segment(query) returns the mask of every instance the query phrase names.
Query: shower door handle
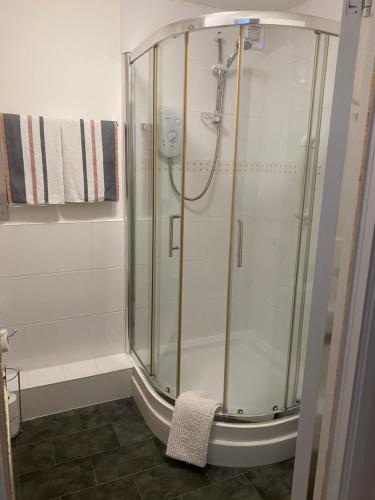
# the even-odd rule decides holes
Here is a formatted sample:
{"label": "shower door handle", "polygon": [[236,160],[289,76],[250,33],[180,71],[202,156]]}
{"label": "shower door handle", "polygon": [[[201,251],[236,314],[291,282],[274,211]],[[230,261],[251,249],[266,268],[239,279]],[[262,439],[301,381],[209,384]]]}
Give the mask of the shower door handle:
{"label": "shower door handle", "polygon": [[169,257],[173,257],[173,251],[179,249],[178,245],[174,246],[174,220],[180,218],[180,215],[170,215],[169,218]]}
{"label": "shower door handle", "polygon": [[243,239],[243,224],[242,220],[238,219],[237,224],[238,222],[238,231],[237,250],[237,267],[242,267],[242,259]]}

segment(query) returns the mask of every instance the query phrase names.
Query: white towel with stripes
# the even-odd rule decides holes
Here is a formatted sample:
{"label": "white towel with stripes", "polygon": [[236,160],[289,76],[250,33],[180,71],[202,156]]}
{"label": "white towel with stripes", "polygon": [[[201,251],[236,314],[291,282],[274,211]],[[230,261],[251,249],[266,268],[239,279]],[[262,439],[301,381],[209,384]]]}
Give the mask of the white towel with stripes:
{"label": "white towel with stripes", "polygon": [[81,120],[62,120],[61,125],[64,172],[65,201],[70,202],[86,202],[119,201],[118,154],[118,137],[117,122],[80,119]]}
{"label": "white towel with stripes", "polygon": [[60,120],[36,116],[0,113],[0,139],[6,179],[8,202],[12,204],[61,204],[65,202],[64,193],[62,152]]}
{"label": "white towel with stripes", "polygon": [[221,404],[207,397],[204,393],[196,391],[186,391],[177,398],[174,409],[167,447],[167,455],[172,458],[179,460],[201,467],[206,465],[210,433],[215,413]]}

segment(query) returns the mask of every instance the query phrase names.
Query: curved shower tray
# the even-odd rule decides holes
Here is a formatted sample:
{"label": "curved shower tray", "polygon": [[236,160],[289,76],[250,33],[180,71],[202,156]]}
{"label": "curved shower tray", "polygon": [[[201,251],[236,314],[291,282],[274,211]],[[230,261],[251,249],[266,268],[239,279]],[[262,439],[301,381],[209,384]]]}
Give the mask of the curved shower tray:
{"label": "curved shower tray", "polygon": [[[294,456],[298,422],[298,414],[258,423],[238,422],[228,422],[214,421],[210,437],[207,464],[230,467],[244,467],[259,466],[274,463],[288,459]],[[132,379],[132,395],[140,411],[148,426],[158,439],[167,444],[169,430],[172,418],[173,406],[158,394],[151,386],[139,367],[135,367]]]}

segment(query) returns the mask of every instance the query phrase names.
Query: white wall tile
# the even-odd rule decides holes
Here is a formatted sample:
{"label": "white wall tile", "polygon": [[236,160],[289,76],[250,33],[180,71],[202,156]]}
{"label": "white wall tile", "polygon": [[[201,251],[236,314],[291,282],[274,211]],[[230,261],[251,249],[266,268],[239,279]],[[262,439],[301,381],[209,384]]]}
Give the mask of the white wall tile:
{"label": "white wall tile", "polygon": [[139,354],[142,350],[145,354],[142,358],[143,361],[149,363],[150,335],[150,308],[135,308],[135,322],[137,334],[134,340],[137,353]]}
{"label": "white wall tile", "polygon": [[124,310],[125,306],[124,296],[125,280],[125,273],[123,268],[112,268],[108,269],[92,270],[93,311],[96,313],[112,312],[117,311]]}
{"label": "white wall tile", "polygon": [[125,312],[123,311],[101,315],[96,315],[91,317],[91,323],[93,342],[93,349],[95,358],[117,354],[125,353]]}
{"label": "white wall tile", "polygon": [[13,276],[18,276],[21,272],[22,260],[25,249],[21,244],[21,237],[20,226],[16,225],[6,225],[0,224],[0,277]]}
{"label": "white wall tile", "polygon": [[28,225],[23,225],[19,227],[20,231],[22,254],[22,259],[20,263],[20,274],[31,274],[50,273],[58,271],[57,240],[57,226],[54,224],[32,224]]}
{"label": "white wall tile", "polygon": [[56,225],[52,224],[31,224],[27,225],[0,225],[0,232],[1,245],[0,252],[0,276],[15,276],[31,274],[51,273],[58,271]]}
{"label": "white wall tile", "polygon": [[59,322],[59,334],[62,341],[62,360],[64,364],[77,362],[94,358],[93,357],[93,342],[92,317],[78,317],[80,318],[66,319]]}
{"label": "white wall tile", "polygon": [[201,244],[206,246],[206,258],[212,259],[213,258],[227,258],[229,250],[229,219],[226,217],[210,217],[206,223],[206,230]]}
{"label": "white wall tile", "polygon": [[58,244],[59,271],[69,271],[91,269],[92,262],[91,249],[91,225],[88,223],[66,223],[57,225]]}
{"label": "white wall tile", "polygon": [[61,366],[62,360],[63,344],[64,340],[61,335],[61,331],[59,322],[52,322],[50,323],[43,323],[32,325],[28,325],[24,330],[24,337],[29,353],[29,369],[32,370],[49,367]]}
{"label": "white wall tile", "polygon": [[141,265],[135,265],[135,303],[137,308],[144,307],[149,307],[150,297],[150,291],[152,280],[151,274],[151,270],[149,266]]}
{"label": "white wall tile", "polygon": [[30,387],[36,387],[46,385],[46,383],[51,384],[58,383],[62,382],[66,380],[64,371],[62,365],[54,365],[56,366],[51,366],[33,369],[28,372],[29,383]]}
{"label": "white wall tile", "polygon": [[70,363],[63,363],[62,367],[65,379],[68,380],[73,380],[79,378],[93,376],[98,374],[99,370],[94,358],[90,359],[86,359]]}
{"label": "white wall tile", "polygon": [[226,310],[227,312],[226,296],[214,298],[204,300],[205,310],[205,333],[207,337],[221,335],[224,339],[226,328]]}
{"label": "white wall tile", "polygon": [[117,267],[122,267],[124,264],[124,226],[122,221],[112,221],[110,222],[97,222],[92,224],[92,250],[93,266],[94,268]]}
{"label": "white wall tile", "polygon": [[160,295],[159,299],[161,304],[176,303],[178,302],[179,284],[179,263],[171,261],[172,262],[164,262],[160,264],[159,269],[160,269],[158,282]]}
{"label": "white wall tile", "polygon": [[22,324],[22,311],[23,303],[20,297],[21,295],[21,278],[8,277],[10,278],[0,278],[0,324],[5,327],[9,325],[17,325]]}
{"label": "white wall tile", "polygon": [[203,338],[205,335],[205,305],[201,299],[194,300],[184,300],[182,311],[182,337],[183,341],[187,340]]}
{"label": "white wall tile", "polygon": [[4,324],[22,325],[32,323],[52,321],[58,319],[61,313],[61,299],[59,283],[59,275],[55,274],[47,275],[39,275],[25,276],[18,278],[4,278],[0,284],[0,306],[2,317],[0,321]]}
{"label": "white wall tile", "polygon": [[227,292],[228,268],[228,259],[211,259],[206,261],[205,260],[204,273],[204,294],[205,298],[210,298],[221,297],[226,296]]}
{"label": "white wall tile", "polygon": [[183,296],[184,300],[189,300],[200,299],[204,298],[205,294],[206,284],[205,282],[206,278],[206,269],[207,261],[201,260],[185,260],[183,264]]}
{"label": "white wall tile", "polygon": [[92,300],[93,295],[95,291],[94,288],[95,284],[92,281],[91,271],[76,271],[78,272],[61,273],[59,277],[60,278],[61,294],[62,299],[61,308],[62,310],[60,318],[69,318],[87,315],[95,311]]}
{"label": "white wall tile", "polygon": [[184,259],[188,260],[201,259],[206,258],[207,252],[207,243],[208,239],[207,232],[209,228],[207,222],[207,218],[191,218],[185,220],[184,229]]}

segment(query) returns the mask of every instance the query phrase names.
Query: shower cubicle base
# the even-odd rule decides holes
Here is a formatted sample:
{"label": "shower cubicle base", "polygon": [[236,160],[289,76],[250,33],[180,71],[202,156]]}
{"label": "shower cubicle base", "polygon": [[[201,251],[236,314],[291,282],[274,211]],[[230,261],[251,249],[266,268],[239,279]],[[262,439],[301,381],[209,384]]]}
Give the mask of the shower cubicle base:
{"label": "shower cubicle base", "polygon": [[[214,422],[210,439],[208,455],[208,463],[213,465],[231,467],[249,467],[270,464],[285,460],[294,456],[297,433],[298,415],[293,415],[262,423],[238,423]],[[157,394],[139,368],[135,366],[132,378],[132,394],[141,413],[147,424],[154,434],[163,442],[167,442],[173,410],[173,406]]]}

